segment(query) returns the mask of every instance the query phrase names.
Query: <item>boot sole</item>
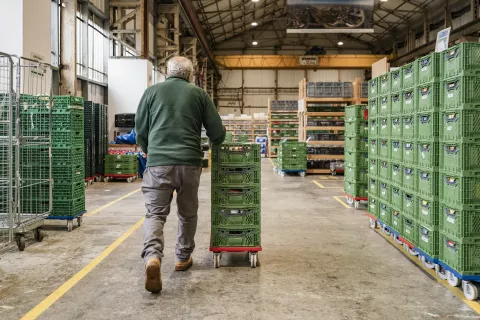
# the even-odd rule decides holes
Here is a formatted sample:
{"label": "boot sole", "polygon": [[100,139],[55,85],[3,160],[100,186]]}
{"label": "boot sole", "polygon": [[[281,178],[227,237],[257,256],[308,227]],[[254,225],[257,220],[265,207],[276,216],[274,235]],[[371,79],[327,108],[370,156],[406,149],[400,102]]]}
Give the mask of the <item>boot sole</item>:
{"label": "boot sole", "polygon": [[146,270],[146,274],[145,289],[149,292],[153,293],[157,293],[161,292],[162,288],[162,283],[160,273],[160,269],[156,266],[148,266]]}
{"label": "boot sole", "polygon": [[175,267],[175,271],[187,271],[193,264],[193,260],[192,263],[188,264],[189,265],[177,266]]}

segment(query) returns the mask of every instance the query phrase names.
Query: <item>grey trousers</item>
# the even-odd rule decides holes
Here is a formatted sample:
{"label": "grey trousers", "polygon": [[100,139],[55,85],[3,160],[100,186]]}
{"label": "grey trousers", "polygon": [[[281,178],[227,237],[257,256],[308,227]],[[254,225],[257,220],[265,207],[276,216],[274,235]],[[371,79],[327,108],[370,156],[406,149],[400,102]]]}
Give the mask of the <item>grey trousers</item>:
{"label": "grey trousers", "polygon": [[177,236],[176,253],[177,261],[185,262],[189,259],[195,247],[194,237],[196,232],[198,216],[198,190],[200,181],[201,167],[178,165],[173,166],[162,166],[148,167],[144,174],[142,188],[143,193],[145,197],[146,217],[144,224],[144,248],[142,252],[142,257],[146,262],[153,257],[163,258],[164,240],[164,225],[170,212],[170,207],[174,191],[177,191],[177,204],[178,210],[177,214],[179,219]]}

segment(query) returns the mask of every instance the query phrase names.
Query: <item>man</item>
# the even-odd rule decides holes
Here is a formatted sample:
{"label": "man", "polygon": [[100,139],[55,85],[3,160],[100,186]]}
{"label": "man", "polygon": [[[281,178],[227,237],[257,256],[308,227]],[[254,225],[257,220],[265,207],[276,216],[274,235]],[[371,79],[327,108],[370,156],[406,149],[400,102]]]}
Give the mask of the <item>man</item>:
{"label": "man", "polygon": [[140,102],[136,116],[137,143],[148,156],[147,167],[144,175],[142,187],[147,211],[144,226],[144,247],[142,255],[146,265],[146,276],[145,287],[148,292],[157,293],[162,290],[162,284],[160,267],[163,256],[164,242],[163,228],[169,214],[174,191],[176,190],[179,222],[176,249],[176,271],[185,271],[191,267],[193,262],[191,255],[195,247],[194,238],[197,226],[198,193],[203,155],[200,146],[202,123],[212,144],[221,144],[225,137],[225,129],[212,101],[205,91],[188,82],[193,73],[193,65],[189,59],[182,57],[175,57],[169,60],[167,67],[168,78],[165,82],[152,86],[146,90]]}

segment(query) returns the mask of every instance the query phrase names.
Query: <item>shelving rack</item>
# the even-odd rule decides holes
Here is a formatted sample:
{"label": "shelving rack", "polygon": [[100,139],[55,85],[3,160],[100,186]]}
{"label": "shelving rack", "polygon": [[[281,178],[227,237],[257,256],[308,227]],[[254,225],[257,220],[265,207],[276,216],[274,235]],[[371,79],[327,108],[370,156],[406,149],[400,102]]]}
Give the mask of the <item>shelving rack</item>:
{"label": "shelving rack", "polygon": [[[315,98],[307,96],[307,83],[306,79],[301,80],[299,84],[299,141],[307,141],[309,136],[308,131],[329,131],[330,133],[343,136],[344,126],[335,124],[335,122],[343,122],[345,114],[344,109],[345,106],[354,104],[356,105],[368,103],[368,98],[361,98],[361,79],[357,78],[353,83],[353,96],[348,98],[340,97],[335,97]],[[325,148],[344,147],[344,138],[339,137],[338,140],[309,140],[306,147]],[[343,150],[337,154],[307,154],[307,161],[344,161],[344,154]],[[327,174],[331,173],[330,168],[323,168],[319,169],[307,169],[307,174]],[[320,107],[330,108],[330,111],[320,112],[313,112],[309,111],[309,107],[316,104]],[[313,120],[314,121],[328,121],[333,122],[329,125],[323,126],[309,126],[308,123]]]}
{"label": "shelving rack", "polygon": [[[272,102],[269,98],[268,103],[268,156],[271,158],[277,158],[277,152],[280,147],[280,142],[282,139],[298,141],[299,119],[298,118],[298,102],[296,110],[272,110]],[[297,134],[291,136],[291,131],[297,131]],[[281,134],[279,136],[273,136],[273,132]],[[279,124],[287,126],[289,127],[277,127]],[[287,132],[288,137],[283,136],[282,133]]]}
{"label": "shelving rack", "polygon": [[[238,142],[247,143],[245,142],[253,143],[256,136],[265,136],[267,132],[268,119],[260,119],[252,117],[241,117],[227,118],[223,115],[222,121],[228,132],[232,132],[233,142]],[[245,137],[247,137],[245,141]]]}

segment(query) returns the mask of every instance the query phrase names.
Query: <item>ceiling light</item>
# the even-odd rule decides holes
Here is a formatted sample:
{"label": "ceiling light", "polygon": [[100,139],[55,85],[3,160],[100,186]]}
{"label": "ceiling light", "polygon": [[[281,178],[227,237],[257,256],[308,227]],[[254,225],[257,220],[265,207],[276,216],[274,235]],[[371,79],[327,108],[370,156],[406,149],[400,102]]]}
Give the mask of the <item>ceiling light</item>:
{"label": "ceiling light", "polygon": [[258,23],[256,22],[252,22],[251,25],[255,27],[256,26],[258,26]]}
{"label": "ceiling light", "polygon": [[343,46],[341,45],[345,44],[341,41],[339,41],[338,44],[339,46]]}
{"label": "ceiling light", "polygon": [[389,0],[380,0],[380,2],[387,2]]}
{"label": "ceiling light", "polygon": [[252,2],[259,2],[259,0],[252,0]]}
{"label": "ceiling light", "polygon": [[258,43],[257,41],[253,41],[252,44],[253,45],[255,46],[259,44]]}

